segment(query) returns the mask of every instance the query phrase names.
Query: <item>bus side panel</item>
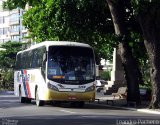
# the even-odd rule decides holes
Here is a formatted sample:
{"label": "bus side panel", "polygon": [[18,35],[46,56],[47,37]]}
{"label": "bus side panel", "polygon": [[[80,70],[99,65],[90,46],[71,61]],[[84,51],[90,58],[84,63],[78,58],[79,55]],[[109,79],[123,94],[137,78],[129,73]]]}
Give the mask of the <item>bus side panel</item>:
{"label": "bus side panel", "polygon": [[39,99],[43,100],[44,98],[43,99],[44,95],[44,90],[47,86],[45,82],[44,77],[43,78],[42,74],[40,67],[39,69],[35,69],[29,70],[27,72],[29,79],[28,77],[28,82],[30,89],[31,94],[31,98],[35,98],[35,93],[37,87],[38,91]]}
{"label": "bus side panel", "polygon": [[[22,69],[24,70],[16,71],[15,70],[14,77],[14,92],[16,96],[19,96],[19,86],[21,86],[21,91],[22,97],[35,98],[35,90],[36,86],[38,87],[39,91],[39,93],[43,93],[43,89],[44,89],[46,85],[40,69],[34,69],[28,70]],[[40,98],[42,98],[41,96]]]}

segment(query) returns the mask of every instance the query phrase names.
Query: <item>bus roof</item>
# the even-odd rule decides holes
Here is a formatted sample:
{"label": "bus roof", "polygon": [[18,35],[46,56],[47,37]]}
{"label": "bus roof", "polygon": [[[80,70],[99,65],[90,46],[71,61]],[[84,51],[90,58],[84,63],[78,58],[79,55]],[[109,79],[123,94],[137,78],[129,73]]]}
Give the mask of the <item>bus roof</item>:
{"label": "bus roof", "polygon": [[87,44],[83,43],[76,42],[64,41],[46,41],[39,43],[31,46],[30,48],[23,50],[17,53],[20,53],[26,51],[27,51],[38,48],[42,46],[46,46],[48,48],[50,46],[76,46],[83,47],[87,47],[91,48],[91,46]]}

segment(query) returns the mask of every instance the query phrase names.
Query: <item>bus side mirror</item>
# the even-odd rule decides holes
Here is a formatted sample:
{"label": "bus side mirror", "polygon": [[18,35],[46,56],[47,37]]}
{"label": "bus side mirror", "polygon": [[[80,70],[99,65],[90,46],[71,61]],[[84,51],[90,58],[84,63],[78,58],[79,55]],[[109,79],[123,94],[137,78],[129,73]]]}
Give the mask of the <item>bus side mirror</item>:
{"label": "bus side mirror", "polygon": [[43,61],[44,63],[47,59],[46,53],[44,53],[43,56]]}
{"label": "bus side mirror", "polygon": [[96,73],[96,77],[99,77],[99,65],[96,65],[95,67]]}

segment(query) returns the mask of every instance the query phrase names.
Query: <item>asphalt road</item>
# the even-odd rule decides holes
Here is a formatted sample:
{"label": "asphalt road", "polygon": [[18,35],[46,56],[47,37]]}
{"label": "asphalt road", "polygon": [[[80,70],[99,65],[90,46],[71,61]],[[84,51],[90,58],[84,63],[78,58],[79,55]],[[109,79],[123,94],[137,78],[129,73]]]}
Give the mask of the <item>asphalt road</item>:
{"label": "asphalt road", "polygon": [[84,107],[82,108],[73,108],[68,104],[63,104],[59,107],[55,107],[49,104],[46,104],[46,105],[42,107],[37,107],[35,104],[35,100],[34,102],[33,100],[31,104],[23,104],[19,103],[18,98],[11,94],[1,94],[0,97],[0,124],[5,125],[127,125],[133,125],[137,124],[142,125],[160,125],[160,115],[148,114],[135,111],[120,109],[109,106],[106,106],[95,103],[86,103]]}

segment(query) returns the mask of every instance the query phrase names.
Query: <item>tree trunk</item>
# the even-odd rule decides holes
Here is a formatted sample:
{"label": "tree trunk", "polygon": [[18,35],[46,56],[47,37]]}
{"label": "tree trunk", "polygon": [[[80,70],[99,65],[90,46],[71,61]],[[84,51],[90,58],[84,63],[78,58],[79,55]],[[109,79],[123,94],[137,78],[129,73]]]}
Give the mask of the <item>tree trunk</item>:
{"label": "tree trunk", "polygon": [[140,98],[139,87],[139,83],[143,81],[136,61],[134,57],[133,56],[131,48],[129,45],[128,36],[125,20],[125,12],[124,3],[123,5],[124,0],[107,0],[108,5],[110,10],[113,22],[115,30],[115,34],[119,36],[119,46],[118,46],[121,58],[125,73],[125,76],[127,83],[128,90],[127,101],[135,102],[138,104],[140,104]]}
{"label": "tree trunk", "polygon": [[145,8],[148,10],[147,13],[141,13],[139,16],[139,23],[140,23],[143,34],[145,46],[147,50],[149,57],[150,64],[151,68],[150,67],[150,72],[152,87],[152,96],[150,106],[150,108],[160,108],[160,10],[158,6],[150,6],[149,8]]}

